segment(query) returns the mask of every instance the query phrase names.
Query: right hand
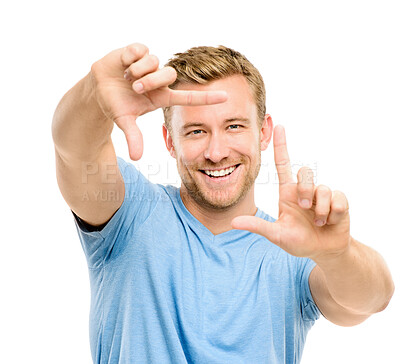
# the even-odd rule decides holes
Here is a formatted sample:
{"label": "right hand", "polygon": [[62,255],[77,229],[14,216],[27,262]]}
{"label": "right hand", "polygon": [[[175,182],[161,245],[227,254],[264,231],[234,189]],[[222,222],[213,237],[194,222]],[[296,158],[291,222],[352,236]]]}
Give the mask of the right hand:
{"label": "right hand", "polygon": [[[228,95],[223,91],[185,91],[173,90],[167,87],[174,82],[177,76],[176,71],[171,67],[158,68],[159,62],[157,57],[149,54],[148,48],[144,44],[134,43],[124,48],[113,51],[100,60],[93,64],[90,73],[97,101],[106,117],[116,123],[119,128],[124,132],[128,144],[130,159],[139,161],[143,152],[143,137],[136,123],[136,118],[158,108],[176,105],[203,105],[220,103],[226,101]],[[143,91],[135,91],[133,87],[138,84],[143,84]]]}

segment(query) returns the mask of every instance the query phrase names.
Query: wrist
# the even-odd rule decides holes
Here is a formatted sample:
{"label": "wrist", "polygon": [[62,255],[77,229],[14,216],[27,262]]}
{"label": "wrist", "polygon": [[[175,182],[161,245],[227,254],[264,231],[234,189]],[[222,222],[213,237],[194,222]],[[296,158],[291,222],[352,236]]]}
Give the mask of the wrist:
{"label": "wrist", "polygon": [[350,235],[348,242],[343,248],[339,250],[321,254],[317,256],[311,258],[321,269],[326,270],[332,270],[336,269],[343,264],[347,264],[357,256],[356,249],[356,241]]}
{"label": "wrist", "polygon": [[92,120],[98,124],[100,122],[105,122],[107,121],[111,124],[113,124],[112,118],[111,118],[106,115],[106,111],[102,106],[99,93],[97,92],[96,81],[91,71],[82,79],[82,84],[79,93],[81,97],[82,108],[86,108],[84,109],[87,110],[87,114],[90,115],[90,120]]}

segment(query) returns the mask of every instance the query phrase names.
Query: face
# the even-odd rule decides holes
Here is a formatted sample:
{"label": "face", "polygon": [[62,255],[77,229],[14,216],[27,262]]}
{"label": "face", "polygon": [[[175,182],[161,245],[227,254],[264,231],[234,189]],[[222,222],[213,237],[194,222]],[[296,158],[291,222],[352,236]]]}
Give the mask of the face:
{"label": "face", "polygon": [[172,136],[164,129],[164,135],[167,147],[172,155],[177,161],[177,166],[182,182],[181,193],[183,201],[193,203],[208,209],[228,209],[247,199],[254,199],[254,183],[259,171],[261,160],[261,150],[265,150],[271,137],[272,127],[271,117],[266,116],[263,126],[260,130],[256,106],[253,100],[249,86],[245,78],[240,75],[235,75],[203,85],[191,84],[179,85],[177,89],[201,91],[210,90],[225,90],[228,95],[228,100],[222,104],[199,106],[173,106],[171,122]]}

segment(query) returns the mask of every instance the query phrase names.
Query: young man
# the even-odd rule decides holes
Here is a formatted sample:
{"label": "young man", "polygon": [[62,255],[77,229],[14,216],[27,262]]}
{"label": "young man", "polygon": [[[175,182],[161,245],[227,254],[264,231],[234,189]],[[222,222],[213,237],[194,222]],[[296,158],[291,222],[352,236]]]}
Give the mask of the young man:
{"label": "young man", "polygon": [[[265,90],[261,75],[243,55],[225,47],[198,47],[177,55],[163,68],[159,70],[157,58],[142,44],[135,44],[112,52],[93,65],[90,73],[67,93],[57,108],[53,123],[58,183],[63,196],[76,217],[76,224],[89,267],[91,290],[90,338],[93,361],[99,363],[299,363],[307,333],[321,313],[330,321],[343,326],[355,325],[385,308],[393,294],[394,286],[388,269],[378,253],[353,239],[350,235],[348,203],[344,194],[324,186],[314,186],[312,172],[307,168],[300,169],[295,183],[292,176],[283,127],[277,126],[274,131],[274,155],[280,183],[279,217],[277,221],[255,207],[254,182],[260,168],[260,153],[267,148],[273,133],[272,119],[265,111]],[[167,149],[176,162],[182,181],[181,188],[150,184],[132,165],[116,157],[111,139],[114,122],[125,132],[131,159],[137,160],[142,156],[143,142],[135,118],[160,107],[164,109],[165,122],[163,132]]]}

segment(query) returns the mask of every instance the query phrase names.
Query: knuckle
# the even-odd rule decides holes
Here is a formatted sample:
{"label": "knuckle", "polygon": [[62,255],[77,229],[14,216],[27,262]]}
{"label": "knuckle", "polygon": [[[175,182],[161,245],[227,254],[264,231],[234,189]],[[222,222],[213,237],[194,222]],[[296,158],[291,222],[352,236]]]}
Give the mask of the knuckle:
{"label": "knuckle", "polygon": [[186,97],[186,101],[187,105],[191,105],[193,100],[193,97],[192,92],[188,92]]}
{"label": "knuckle", "polygon": [[348,206],[345,204],[341,202],[333,202],[332,205],[332,210],[337,213],[342,214],[348,211]]}
{"label": "knuckle", "polygon": [[331,195],[332,192],[331,192],[330,188],[324,185],[319,185],[317,188],[317,190],[318,194],[323,196],[327,196]]}
{"label": "knuckle", "polygon": [[333,199],[332,204],[332,208],[335,212],[340,213],[344,213],[348,211],[349,210],[349,206],[348,201],[344,193],[340,191],[335,190],[333,193],[334,198]]}
{"label": "knuckle", "polygon": [[313,183],[313,173],[311,169],[308,167],[304,166],[300,168],[297,174],[298,179],[300,183],[309,183],[309,184]]}
{"label": "knuckle", "polygon": [[166,68],[165,66],[165,71],[166,71],[168,76],[170,79],[171,83],[175,82],[175,81],[177,77],[177,73],[175,69],[173,67],[167,66]]}
{"label": "knuckle", "polygon": [[102,69],[100,61],[96,61],[96,62],[92,64],[90,72],[93,78],[96,80],[98,79],[100,72],[101,74],[101,69]]}
{"label": "knuckle", "polygon": [[133,64],[128,67],[129,71],[133,78],[139,78],[140,74],[138,70],[137,71],[137,67],[135,67],[135,64]]}
{"label": "knuckle", "polygon": [[281,167],[285,167],[289,168],[290,166],[290,162],[289,158],[285,157],[284,157],[280,159],[279,163],[277,163],[277,166]]}
{"label": "knuckle", "polygon": [[132,44],[125,47],[126,54],[127,53],[132,56],[134,56],[136,53],[136,44]]}
{"label": "knuckle", "polygon": [[146,52],[149,50],[147,46],[142,43],[136,42],[131,45],[133,46],[137,49],[141,49]]}
{"label": "knuckle", "polygon": [[310,171],[309,167],[305,166],[302,166],[298,171],[298,175],[304,174],[308,173],[309,169]]}
{"label": "knuckle", "polygon": [[145,45],[138,43],[134,43],[129,45],[124,48],[122,53],[121,54],[121,61],[123,65],[127,66],[131,63],[138,60],[138,58],[142,58],[141,54],[142,55],[146,54],[148,51],[147,47]]}
{"label": "knuckle", "polygon": [[99,64],[98,66],[98,61],[94,62],[91,66],[91,73],[96,74],[98,72]]}
{"label": "knuckle", "polygon": [[343,199],[345,199],[346,198],[344,193],[340,191],[336,190],[334,191],[333,192],[336,198],[337,197]]}
{"label": "knuckle", "polygon": [[297,173],[298,180],[301,181],[303,180],[303,168],[305,167],[303,167],[299,169]]}
{"label": "knuckle", "polygon": [[159,65],[159,60],[157,56],[153,55],[148,55],[148,60],[150,64],[153,68],[157,68]]}
{"label": "knuckle", "polygon": [[145,52],[148,51],[148,47],[141,43],[136,42],[127,46],[126,49],[130,54],[134,55],[141,51],[141,50]]}
{"label": "knuckle", "polygon": [[137,53],[136,54],[136,49],[134,45],[130,45],[126,47],[125,47],[122,53],[121,54],[121,60],[122,64],[127,66],[128,64],[132,63],[132,61],[135,57]]}

